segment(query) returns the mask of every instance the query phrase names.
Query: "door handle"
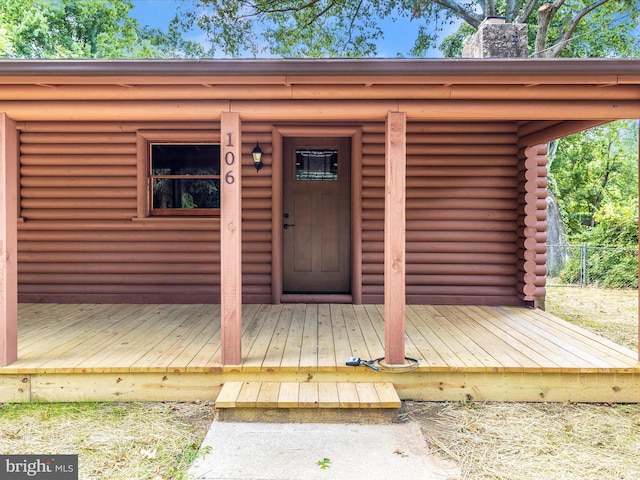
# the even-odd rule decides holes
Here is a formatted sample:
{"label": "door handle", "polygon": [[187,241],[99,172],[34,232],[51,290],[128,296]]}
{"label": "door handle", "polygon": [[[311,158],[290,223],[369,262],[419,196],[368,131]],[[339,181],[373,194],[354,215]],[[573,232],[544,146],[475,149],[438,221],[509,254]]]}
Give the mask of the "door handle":
{"label": "door handle", "polygon": [[289,229],[287,228],[293,227],[296,225],[294,224],[289,224],[285,223],[283,226],[284,229]]}

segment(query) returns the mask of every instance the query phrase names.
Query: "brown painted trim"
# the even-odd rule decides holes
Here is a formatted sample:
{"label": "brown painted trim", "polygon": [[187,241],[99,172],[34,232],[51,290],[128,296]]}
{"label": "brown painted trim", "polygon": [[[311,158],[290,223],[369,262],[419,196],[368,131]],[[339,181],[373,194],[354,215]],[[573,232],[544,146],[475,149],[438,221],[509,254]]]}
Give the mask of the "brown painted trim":
{"label": "brown painted trim", "polygon": [[352,250],[351,254],[352,264],[352,285],[351,289],[352,297],[352,303],[358,305],[362,304],[362,267],[363,269],[362,257],[362,160],[363,138],[362,129],[358,129],[352,136],[351,147],[352,147],[351,160],[351,166],[352,170],[351,177],[351,203],[352,213],[351,217],[352,225]]}
{"label": "brown painted trim", "polygon": [[[169,141],[179,143],[221,143],[219,124],[216,129],[211,131],[203,130],[186,130],[168,129],[160,128],[156,130],[147,129],[136,131],[136,152],[137,160],[136,164],[137,202],[137,219],[149,218],[150,204],[148,182],[149,169],[148,150],[149,143],[156,142]],[[162,127],[162,123],[157,126]]]}
{"label": "brown painted trim", "polygon": [[234,59],[230,60],[1,60],[0,67],[3,76],[63,76],[68,77],[89,76],[112,77],[133,76],[137,77],[246,76],[298,75],[305,76],[349,76],[356,75],[385,77],[403,75],[448,76],[529,76],[534,78],[542,76],[587,76],[640,76],[640,62],[636,59],[264,59],[260,60]]}
{"label": "brown painted trim", "polygon": [[283,136],[281,132],[277,127],[272,127],[272,187],[272,240],[271,244],[272,258],[272,267],[271,271],[272,279],[271,283],[272,291],[272,298],[271,303],[278,306],[281,302],[281,296],[283,292],[283,270],[282,247],[282,235],[283,195]]}
{"label": "brown painted trim", "polygon": [[232,100],[228,101],[210,100],[132,101],[0,101],[0,110],[5,111],[18,121],[95,121],[102,122],[111,120],[115,122],[139,121],[149,122],[163,118],[170,118],[175,121],[210,121],[212,111],[234,111],[239,113],[244,121],[283,122],[304,122],[317,120],[347,123],[384,120],[387,111],[405,111],[412,121],[423,119],[435,121],[462,121],[553,120],[563,121],[568,118],[579,120],[613,120],[638,117],[640,113],[638,102],[630,100],[568,100],[419,100],[322,100]]}
{"label": "brown painted trim", "polygon": [[353,303],[353,299],[352,295],[342,294],[283,294],[280,299],[282,303],[323,303],[327,304],[330,303],[351,304]]}
{"label": "brown painted trim", "polygon": [[18,267],[17,244],[17,220],[18,216],[17,201],[18,186],[16,180],[18,176],[18,137],[16,123],[4,113],[0,113],[0,366],[5,366],[18,359],[18,318],[17,277]]}
{"label": "brown painted trim", "polygon": [[113,84],[76,84],[44,87],[41,83],[20,85],[3,84],[0,76],[0,97],[17,101],[155,101],[190,100],[251,100],[258,99],[281,100],[377,100],[394,99],[417,100],[540,100],[634,100],[638,98],[637,85],[617,85],[613,88],[603,88],[598,84],[591,83],[579,84],[569,80],[565,83],[543,84],[532,86],[515,82],[519,79],[511,78],[513,83],[507,83],[508,77],[504,79],[502,84],[477,82],[459,83],[443,78],[436,84],[432,78],[416,78],[411,84],[407,78],[376,78],[376,85],[364,85],[362,79],[355,83],[345,83],[351,79],[333,83],[311,83],[311,77],[301,84],[299,78],[295,84],[275,84],[257,85],[250,83],[243,77],[238,77],[239,84],[207,86],[199,84],[137,85],[127,88]]}
{"label": "brown painted trim", "polygon": [[569,120],[544,128],[521,137],[516,144],[520,147],[526,147],[546,142],[567,136],[579,132],[608,123],[608,120],[595,120],[573,121]]}

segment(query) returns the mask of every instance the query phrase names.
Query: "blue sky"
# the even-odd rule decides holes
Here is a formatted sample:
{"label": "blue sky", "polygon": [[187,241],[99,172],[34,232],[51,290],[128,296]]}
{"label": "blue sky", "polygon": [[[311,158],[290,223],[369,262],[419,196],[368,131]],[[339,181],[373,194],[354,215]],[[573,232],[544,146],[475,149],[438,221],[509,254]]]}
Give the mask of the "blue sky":
{"label": "blue sky", "polygon": [[[407,19],[396,22],[388,21],[384,22],[385,37],[384,41],[378,42],[378,54],[382,57],[395,57],[399,54],[407,55],[416,37],[418,29],[418,22],[411,22]],[[180,0],[132,0],[134,5],[131,15],[137,19],[142,26],[147,25],[166,30],[176,11],[177,7],[181,2]],[[188,39],[198,40],[198,33],[185,35]],[[428,56],[433,57],[443,57],[438,51],[434,51]]]}

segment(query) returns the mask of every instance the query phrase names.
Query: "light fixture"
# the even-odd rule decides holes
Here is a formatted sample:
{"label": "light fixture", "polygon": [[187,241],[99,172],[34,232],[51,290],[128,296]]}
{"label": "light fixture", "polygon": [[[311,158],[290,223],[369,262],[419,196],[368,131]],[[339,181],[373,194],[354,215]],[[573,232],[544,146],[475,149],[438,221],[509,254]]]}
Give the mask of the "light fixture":
{"label": "light fixture", "polygon": [[257,173],[263,167],[262,158],[263,152],[259,145],[259,142],[257,142],[255,147],[252,151],[253,160],[254,168],[255,166]]}

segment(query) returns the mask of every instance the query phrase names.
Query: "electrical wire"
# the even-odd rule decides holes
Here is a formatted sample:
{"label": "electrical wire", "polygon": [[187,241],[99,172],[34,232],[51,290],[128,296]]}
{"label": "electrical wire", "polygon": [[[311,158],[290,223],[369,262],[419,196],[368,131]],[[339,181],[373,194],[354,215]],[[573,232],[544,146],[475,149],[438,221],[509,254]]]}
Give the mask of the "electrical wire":
{"label": "electrical wire", "polygon": [[419,361],[417,359],[409,357],[405,357],[405,360],[410,363],[403,365],[390,365],[383,363],[384,357],[368,360],[359,359],[359,365],[363,365],[375,371],[390,374],[397,374],[408,373],[417,369],[419,365]]}

